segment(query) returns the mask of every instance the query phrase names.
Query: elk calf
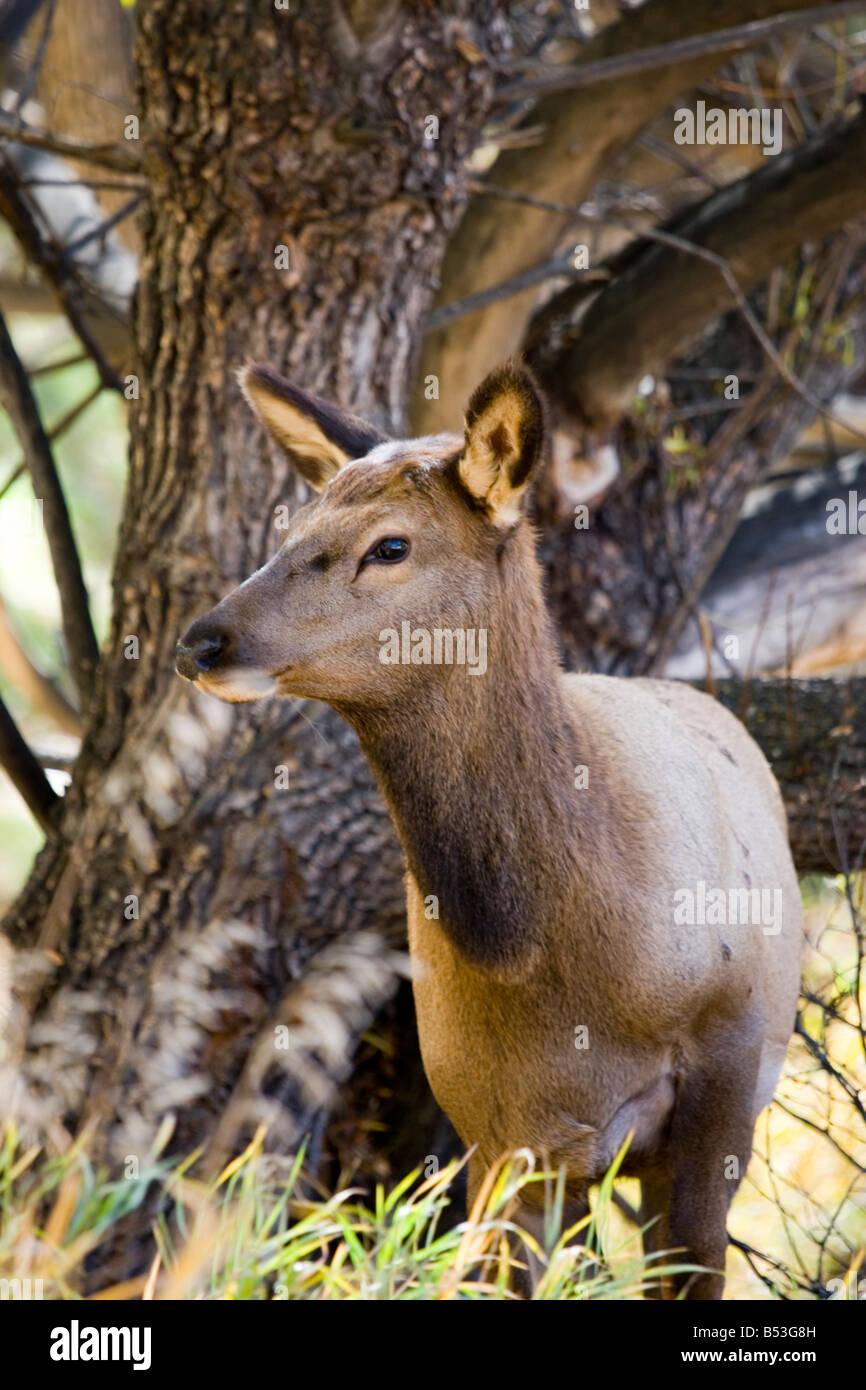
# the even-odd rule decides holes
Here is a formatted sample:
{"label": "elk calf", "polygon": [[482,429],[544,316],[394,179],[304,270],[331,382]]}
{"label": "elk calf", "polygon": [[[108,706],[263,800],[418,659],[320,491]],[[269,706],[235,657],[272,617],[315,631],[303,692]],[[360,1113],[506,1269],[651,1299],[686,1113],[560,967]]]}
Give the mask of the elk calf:
{"label": "elk calf", "polygon": [[[674,1249],[710,1271],[678,1281],[692,1299],[722,1296],[728,1205],[749,1159],[756,1116],[772,1097],[792,1027],[798,993],[801,911],[782,802],[767,762],[739,722],[708,696],[672,682],[562,674],[524,501],[543,449],[543,409],[532,378],[520,365],[507,365],[486,379],[469,401],[465,434],[395,442],[258,365],[244,369],[242,388],[269,432],[320,496],[297,513],[276,556],[189,629],[178,648],[177,670],[205,691],[229,702],[290,694],[327,701],[354,726],[390,807],[407,859],[409,931],[421,1048],[430,1086],[467,1145],[478,1145],[470,1170],[470,1202],[484,1170],[505,1150],[525,1145],[567,1171],[570,1222],[586,1210],[587,1194],[631,1132],[625,1171],[640,1177],[652,1249]],[[517,1221],[537,1232],[541,1218],[530,1189]],[[464,658],[482,648],[484,671]]]}

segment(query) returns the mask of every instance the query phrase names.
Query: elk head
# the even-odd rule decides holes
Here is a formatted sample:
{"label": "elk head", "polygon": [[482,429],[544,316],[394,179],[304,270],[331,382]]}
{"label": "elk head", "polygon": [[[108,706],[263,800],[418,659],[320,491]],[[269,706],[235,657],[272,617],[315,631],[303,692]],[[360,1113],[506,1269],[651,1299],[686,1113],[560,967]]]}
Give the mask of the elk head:
{"label": "elk head", "polygon": [[520,364],[508,364],[489,375],[469,400],[464,438],[454,433],[405,441],[390,440],[359,419],[291,385],[268,367],[247,365],[240,377],[244,394],[266,429],[318,495],[294,516],[276,556],[189,628],[177,648],[177,672],[206,692],[234,703],[274,694],[319,698],[339,707],[384,705],[420,676],[417,664],[382,665],[383,632],[398,631],[407,620],[416,628],[451,632],[489,626],[501,598],[500,565],[511,546],[532,547],[530,528],[523,518],[523,499],[543,448],[543,407],[531,375]]}

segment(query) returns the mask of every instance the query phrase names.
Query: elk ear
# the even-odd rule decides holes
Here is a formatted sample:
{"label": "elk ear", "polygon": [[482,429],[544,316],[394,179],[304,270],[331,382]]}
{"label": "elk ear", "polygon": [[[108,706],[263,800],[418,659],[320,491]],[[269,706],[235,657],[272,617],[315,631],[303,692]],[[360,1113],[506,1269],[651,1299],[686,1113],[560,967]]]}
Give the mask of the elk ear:
{"label": "elk ear", "polygon": [[513,525],[519,519],[522,500],[535,467],[541,458],[544,438],[544,411],[541,397],[532,374],[520,363],[510,362],[492,372],[473,393],[466,414],[466,444],[458,463],[459,478],[472,497],[485,505],[494,523],[504,528]]}
{"label": "elk ear", "polygon": [[313,488],[320,491],[345,464],[366,454],[387,437],[361,419],[292,384],[268,366],[251,363],[244,366],[239,373],[239,382],[247,400],[271,436],[287,454],[296,468]]}

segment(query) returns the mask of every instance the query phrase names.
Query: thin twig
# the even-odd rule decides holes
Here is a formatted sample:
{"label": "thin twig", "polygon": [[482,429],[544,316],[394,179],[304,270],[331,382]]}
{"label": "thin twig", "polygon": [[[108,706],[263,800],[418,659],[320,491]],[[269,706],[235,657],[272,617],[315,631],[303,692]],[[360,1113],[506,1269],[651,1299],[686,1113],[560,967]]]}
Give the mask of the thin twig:
{"label": "thin twig", "polygon": [[[56,423],[48,433],[48,440],[52,445],[68,429],[100,394],[103,388],[101,382],[97,385],[72,407]],[[0,489],[0,502],[27,467],[26,460],[22,458]],[[91,360],[85,354],[80,360]]]}
{"label": "thin twig", "polygon": [[684,173],[707,184],[715,192],[719,191],[722,185],[712,174],[711,170],[706,169],[689,157],[681,147],[670,145],[645,131],[637,140],[637,144],[659,157],[672,163]]}
{"label": "thin twig", "polygon": [[428,331],[445,326],[461,317],[488,307],[492,304],[520,293],[549,279],[564,276],[578,278],[581,284],[586,283],[588,290],[597,282],[607,282],[610,277],[606,271],[577,270],[571,257],[558,257],[543,262],[522,272],[499,284],[433,311],[428,316],[425,327]]}
{"label": "thin twig", "polygon": [[[807,1116],[802,1114],[788,1106],[776,1096],[773,1101],[777,1107],[789,1116],[824,1138],[836,1149],[839,1154],[858,1170],[861,1175],[864,1171],[862,1166],[858,1162],[827,1129],[823,1129],[817,1123]],[[821,1008],[826,1007],[821,1003]]]}
{"label": "thin twig", "polygon": [[34,56],[16,94],[12,114],[17,117],[35,90],[43,64],[55,16],[57,0],[49,0],[42,29]]}
{"label": "thin twig", "polygon": [[[754,1272],[770,1289],[778,1289],[778,1283],[771,1280],[757,1269],[753,1263],[753,1258],[764,1261],[773,1268],[781,1272],[794,1286],[806,1291],[823,1295],[815,1283],[801,1281],[788,1267],[733,1236],[728,1235],[728,1244],[743,1253]],[[787,1299],[783,1293],[782,1298]]]}
{"label": "thin twig", "polygon": [[50,374],[89,360],[89,354],[77,352],[56,362],[51,362],[27,367],[28,375],[32,378]]}
{"label": "thin twig", "polygon": [[58,135],[52,133],[0,119],[0,139],[6,139],[50,152],[62,157],[100,166],[121,173],[136,173],[140,171],[140,161],[136,153],[120,144],[92,143]]}
{"label": "thin twig", "polygon": [[808,1049],[820,1064],[822,1069],[840,1085],[847,1095],[862,1118],[866,1121],[866,1108],[860,1098],[860,1094],[854,1085],[834,1067],[826,1051],[808,1034],[799,1016],[795,1028],[795,1033],[802,1038]]}
{"label": "thin twig", "polygon": [[125,180],[95,180],[80,178],[60,178],[28,177],[20,180],[20,187],[25,188],[61,187],[65,188],[82,187],[92,190],[109,191],[133,191],[146,189],[144,183],[139,180],[132,178]]}
{"label": "thin twig", "polygon": [[74,257],[76,253],[92,242],[104,237],[117,225],[133,212],[141,203],[144,194],[137,192],[114,214],[90,229],[75,241],[68,244],[64,247],[64,256],[69,257]]}

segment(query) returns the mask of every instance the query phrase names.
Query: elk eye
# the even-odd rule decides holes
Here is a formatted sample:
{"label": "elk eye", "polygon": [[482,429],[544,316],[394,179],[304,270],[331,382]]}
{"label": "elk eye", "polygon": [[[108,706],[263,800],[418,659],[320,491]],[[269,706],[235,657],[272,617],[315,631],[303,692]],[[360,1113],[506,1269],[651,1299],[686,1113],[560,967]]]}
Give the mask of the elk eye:
{"label": "elk eye", "polygon": [[410,547],[406,539],[398,537],[388,537],[380,540],[367,551],[363,563],[377,563],[392,564],[400,562],[408,555]]}

